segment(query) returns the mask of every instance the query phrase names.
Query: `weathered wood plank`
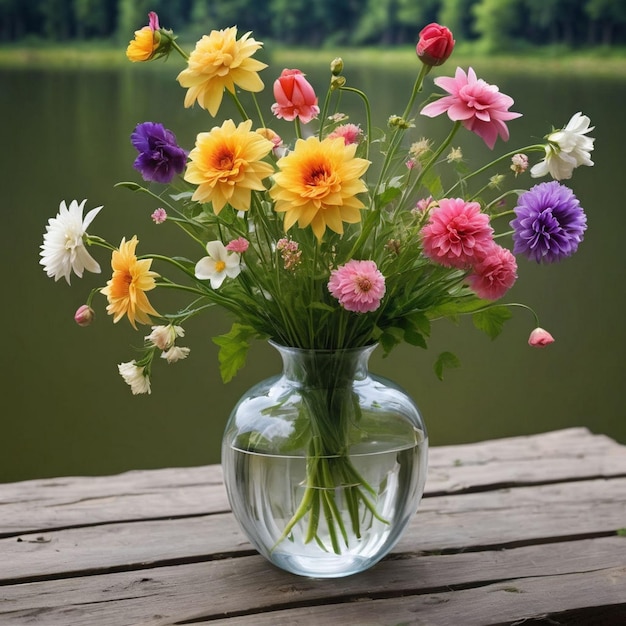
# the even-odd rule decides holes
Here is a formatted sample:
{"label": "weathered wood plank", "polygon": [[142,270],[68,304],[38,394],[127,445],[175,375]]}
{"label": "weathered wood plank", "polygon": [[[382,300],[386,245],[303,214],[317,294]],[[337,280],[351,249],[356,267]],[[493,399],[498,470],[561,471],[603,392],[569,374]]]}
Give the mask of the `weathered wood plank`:
{"label": "weathered wood plank", "polygon": [[[0,587],[0,622],[5,626],[16,626],[36,622],[47,626],[97,624],[101,626],[144,623],[154,626],[188,620],[215,620],[230,615],[247,614],[244,624],[324,624],[329,623],[364,624],[363,617],[383,615],[389,621],[373,621],[382,624],[395,624],[415,618],[414,607],[453,602],[462,608],[463,598],[457,598],[455,590],[474,587],[482,601],[470,596],[468,601],[477,613],[482,603],[482,616],[490,605],[492,595],[483,591],[487,584],[494,590],[509,589],[503,596],[525,600],[518,607],[521,617],[536,606],[536,590],[530,596],[522,586],[524,578],[542,580],[544,589],[560,589],[552,583],[557,577],[592,572],[619,572],[613,592],[601,594],[594,598],[596,605],[626,602],[623,573],[626,568],[625,537],[608,537],[599,539],[557,543],[504,550],[448,555],[408,556],[397,559],[387,559],[365,573],[337,581],[300,578],[271,567],[259,556],[157,568],[136,572],[124,572]],[[375,604],[371,601],[390,597],[390,603]],[[587,596],[578,579],[578,595]],[[591,605],[569,602],[566,608]],[[561,604],[555,603],[548,610],[561,611]],[[319,604],[328,604],[330,613],[324,613]],[[357,613],[350,613],[350,607],[358,602]],[[445,622],[466,625],[465,620]],[[402,611],[393,608],[397,602],[402,604]],[[613,578],[603,577],[605,586]],[[588,594],[596,594],[592,584]],[[329,617],[336,614],[338,619],[328,621]],[[451,615],[459,616],[459,607]]]}
{"label": "weathered wood plank", "polygon": [[[424,500],[394,553],[414,553],[422,551],[458,551],[550,541],[561,538],[608,534],[626,526],[626,477],[609,481],[598,480],[497,490],[486,492],[435,497]],[[223,555],[249,554],[252,549],[231,513],[199,517],[104,525],[8,537],[0,540],[0,581],[18,580],[110,569],[219,558]]]}
{"label": "weathered wood plank", "polygon": [[[523,624],[538,620],[544,624],[575,624],[576,613],[583,613],[591,618],[586,624],[596,626],[615,626],[626,623],[626,566],[590,572],[551,577],[548,585],[544,577],[514,580],[477,589],[455,591],[415,597],[406,597],[350,603],[293,609],[218,620],[202,621],[194,620],[193,624],[203,624],[237,626],[294,626],[312,624],[358,624],[362,626],[396,626],[401,623],[417,626],[476,626]],[[604,615],[605,622],[596,621],[594,615]],[[553,617],[564,616],[564,622],[556,621]]]}
{"label": "weathered wood plank", "polygon": [[[220,467],[215,466],[127,472],[116,476],[80,477],[39,480],[0,485],[0,537],[57,528],[143,519],[156,519],[174,516],[201,515],[229,510]],[[626,475],[626,448],[602,435],[594,435],[582,427],[550,433],[456,446],[431,448],[426,496],[486,489],[509,484],[530,484]]]}

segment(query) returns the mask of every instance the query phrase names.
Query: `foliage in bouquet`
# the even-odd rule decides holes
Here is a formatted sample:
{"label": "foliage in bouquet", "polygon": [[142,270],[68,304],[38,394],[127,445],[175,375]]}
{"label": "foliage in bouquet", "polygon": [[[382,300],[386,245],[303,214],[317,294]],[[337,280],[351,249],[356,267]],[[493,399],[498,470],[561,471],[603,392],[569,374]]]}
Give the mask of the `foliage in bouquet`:
{"label": "foliage in bouquet", "polygon": [[[233,27],[205,34],[189,55],[180,48],[172,31],[161,28],[153,12],[148,25],[137,31],[126,52],[130,61],[145,62],[177,51],[186,62],[176,79],[186,90],[184,107],[198,105],[216,118],[225,96],[231,98],[241,119],[207,123],[190,150],[178,145],[174,132],[150,120],[136,126],[130,138],[138,154],[133,166],[147,183],[123,182],[118,185],[150,196],[154,201],[153,222],[182,228],[197,247],[197,255],[174,257],[141,251],[136,234],[115,245],[87,232],[102,206],[83,214],[86,202],[61,203],[59,214],[48,222],[40,262],[54,280],[101,270],[87,248],[96,244],[110,250],[112,274],[106,285],[93,291],[74,317],[82,327],[93,321],[93,296],[103,294],[114,323],[126,317],[132,325],[151,325],[142,356],[118,366],[121,375],[135,393],[149,393],[152,362],[160,355],[171,363],[188,356],[190,348],[179,346],[186,320],[217,305],[229,311],[235,320],[230,333],[213,339],[220,347],[221,376],[227,382],[243,364],[251,339],[266,339],[297,348],[334,349],[380,343],[386,354],[402,341],[425,349],[433,320],[472,314],[475,325],[494,338],[516,304],[500,302],[517,278],[517,255],[542,264],[558,261],[575,253],[586,229],[586,216],[573,192],[561,183],[580,165],[593,165],[590,119],[579,112],[561,130],[553,130],[542,143],[518,148],[470,171],[452,140],[459,131],[470,131],[482,138],[489,149],[509,138],[507,123],[522,115],[510,110],[514,101],[467,68],[433,81],[445,94],[429,98],[416,117],[414,109],[427,73],[450,57],[455,44],[449,29],[432,23],[422,30],[417,47],[416,79],[402,110],[391,112],[386,129],[373,129],[368,96],[348,81],[341,58],[331,61],[327,92],[322,100],[301,70],[285,69],[273,80],[274,103],[269,112],[261,108],[255,95],[265,88],[260,75],[268,66],[253,57],[263,44]],[[499,191],[507,174],[521,181],[529,166],[528,152],[544,152],[544,157],[529,170],[532,177],[551,176],[552,180],[521,190]],[[436,147],[422,132],[424,118],[446,114],[452,123],[448,136]],[[176,288],[187,298],[177,312],[164,313],[150,291]],[[364,117],[358,124],[342,113],[342,101],[350,96],[362,102]],[[554,339],[535,322],[528,343],[541,347]],[[437,374],[457,360],[447,352],[435,361]]]}

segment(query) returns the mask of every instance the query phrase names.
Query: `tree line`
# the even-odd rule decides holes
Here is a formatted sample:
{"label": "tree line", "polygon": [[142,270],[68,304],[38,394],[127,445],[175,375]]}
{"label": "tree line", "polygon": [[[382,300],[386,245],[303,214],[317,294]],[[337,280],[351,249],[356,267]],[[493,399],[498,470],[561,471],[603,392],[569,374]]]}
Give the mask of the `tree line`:
{"label": "tree line", "polygon": [[275,40],[288,45],[324,46],[339,45],[400,45],[415,42],[421,27],[434,20],[449,27],[458,42],[472,42],[484,51],[511,51],[530,45],[563,45],[570,49],[626,44],[626,1],[620,0],[227,0],[0,0],[0,42],[65,42],[99,40],[127,41],[135,30],[146,24],[148,11],[157,11],[162,27],[171,28],[185,40],[194,40],[210,30],[236,25],[241,32],[252,30],[256,39]]}

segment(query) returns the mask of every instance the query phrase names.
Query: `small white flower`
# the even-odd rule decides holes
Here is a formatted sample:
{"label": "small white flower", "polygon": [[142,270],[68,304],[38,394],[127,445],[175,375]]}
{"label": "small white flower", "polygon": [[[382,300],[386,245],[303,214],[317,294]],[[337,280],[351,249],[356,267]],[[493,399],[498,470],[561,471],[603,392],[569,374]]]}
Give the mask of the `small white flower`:
{"label": "small white flower", "polygon": [[180,360],[187,358],[190,352],[190,348],[186,347],[173,346],[166,351],[162,353],[161,358],[166,359],[168,363],[174,363]]}
{"label": "small white flower", "polygon": [[212,288],[217,289],[221,286],[226,277],[234,278],[239,275],[241,270],[240,263],[240,255],[234,252],[229,253],[221,241],[216,240],[208,243],[206,247],[209,256],[203,258],[198,261],[195,267],[195,276],[201,280],[209,280]]}
{"label": "small white flower", "polygon": [[590,127],[590,118],[577,111],[572,117],[565,128],[554,132],[547,136],[548,142],[545,147],[546,158],[532,167],[530,172],[532,177],[537,178],[550,174],[554,180],[570,179],[574,169],[580,165],[593,166],[594,164],[590,157],[595,139],[585,135],[596,127]]}
{"label": "small white flower", "polygon": [[103,206],[92,209],[83,219],[83,212],[86,200],[83,200],[80,204],[74,199],[67,208],[65,201],[60,202],[59,212],[56,217],[49,219],[40,254],[41,258],[40,262],[49,277],[54,277],[56,282],[63,276],[70,285],[70,277],[72,270],[80,279],[85,269],[94,273],[100,273],[100,266],[86,250],[83,239],[87,228]]}
{"label": "small white flower", "polygon": [[178,337],[184,337],[184,330],[181,326],[170,325],[152,326],[152,333],[144,338],[162,350],[168,350],[174,343]]}
{"label": "small white flower", "polygon": [[118,365],[118,371],[128,385],[130,385],[133,395],[142,394],[144,393],[151,394],[150,379],[146,374],[144,368],[137,366],[135,361],[123,363]]}

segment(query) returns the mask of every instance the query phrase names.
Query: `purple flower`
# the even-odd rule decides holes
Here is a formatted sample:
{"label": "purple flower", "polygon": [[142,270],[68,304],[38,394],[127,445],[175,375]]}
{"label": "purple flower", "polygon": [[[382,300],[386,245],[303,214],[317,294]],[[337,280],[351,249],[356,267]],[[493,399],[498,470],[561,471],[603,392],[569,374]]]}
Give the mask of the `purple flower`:
{"label": "purple flower", "polygon": [[520,253],[537,262],[555,262],[572,255],[577,249],[587,227],[587,218],[574,193],[568,188],[555,181],[537,184],[520,196],[514,211],[517,217],[509,223],[513,228],[514,254]]}
{"label": "purple flower", "polygon": [[170,183],[176,174],[181,174],[185,167],[187,156],[187,152],[178,146],[175,135],[159,123],[145,122],[137,125],[131,136],[131,143],[137,150],[139,154],[132,166],[141,173],[144,180],[162,183]]}

